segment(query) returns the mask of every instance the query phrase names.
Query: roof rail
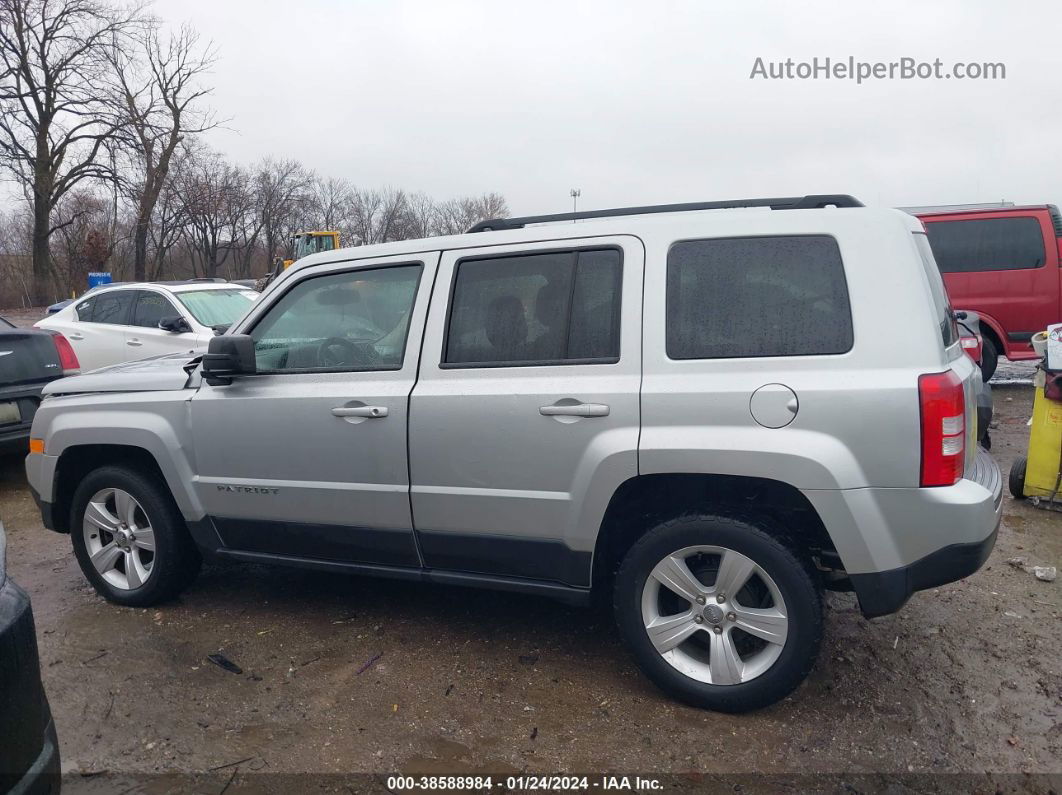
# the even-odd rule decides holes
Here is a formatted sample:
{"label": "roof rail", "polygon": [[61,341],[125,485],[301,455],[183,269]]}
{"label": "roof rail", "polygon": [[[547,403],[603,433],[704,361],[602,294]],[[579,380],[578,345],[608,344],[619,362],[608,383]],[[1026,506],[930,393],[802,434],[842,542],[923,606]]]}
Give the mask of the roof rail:
{"label": "roof rail", "polygon": [[517,229],[533,224],[588,219],[705,210],[764,207],[775,210],[796,209],[817,209],[831,206],[842,207],[861,207],[865,205],[848,194],[824,194],[799,197],[767,198],[670,204],[606,209],[511,218],[498,218],[481,221],[470,228],[468,233]]}

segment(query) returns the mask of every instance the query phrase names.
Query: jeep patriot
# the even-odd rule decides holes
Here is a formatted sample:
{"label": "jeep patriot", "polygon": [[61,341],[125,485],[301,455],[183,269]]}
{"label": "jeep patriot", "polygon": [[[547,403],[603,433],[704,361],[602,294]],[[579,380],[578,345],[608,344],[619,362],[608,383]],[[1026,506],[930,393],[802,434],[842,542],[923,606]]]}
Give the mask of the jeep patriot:
{"label": "jeep patriot", "polygon": [[[997,465],[975,442],[976,366],[959,345],[955,319],[921,221],[897,210],[867,208],[845,195],[641,207],[486,221],[462,235],[343,249],[306,257],[282,274],[226,333],[210,340],[208,351],[123,364],[52,382],[34,420],[27,471],[47,528],[71,535],[73,554],[99,594],[118,605],[154,606],[190,584],[204,556],[539,594],[581,604],[600,594],[610,599],[620,633],[643,672],[665,692],[694,705],[725,711],[751,710],[775,702],[798,686],[813,666],[823,634],[822,590],[853,590],[867,618],[897,612],[914,592],[970,575],[987,559],[1000,521],[1002,482]],[[881,306],[900,308],[904,323],[881,329]]]}

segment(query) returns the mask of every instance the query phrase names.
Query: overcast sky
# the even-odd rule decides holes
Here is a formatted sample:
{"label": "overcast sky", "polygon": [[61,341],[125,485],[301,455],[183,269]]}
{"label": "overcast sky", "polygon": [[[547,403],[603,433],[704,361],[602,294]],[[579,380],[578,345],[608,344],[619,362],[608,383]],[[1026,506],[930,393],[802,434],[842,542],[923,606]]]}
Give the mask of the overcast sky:
{"label": "overcast sky", "polygon": [[[210,145],[247,164],[265,155],[296,158],[320,173],[348,178],[359,185],[423,190],[439,198],[490,191],[503,192],[515,214],[564,210],[570,207],[569,188],[581,188],[580,207],[848,191],[869,204],[901,205],[982,201],[1062,202],[1062,107],[1058,102],[1062,4],[1055,2],[709,2],[483,2],[363,0],[156,0],[152,9],[171,23],[190,22],[219,47],[212,102],[231,128],[210,134]],[[901,59],[1005,63],[1006,80],[766,81],[749,79],[755,58],[809,60],[814,57],[871,61]]]}

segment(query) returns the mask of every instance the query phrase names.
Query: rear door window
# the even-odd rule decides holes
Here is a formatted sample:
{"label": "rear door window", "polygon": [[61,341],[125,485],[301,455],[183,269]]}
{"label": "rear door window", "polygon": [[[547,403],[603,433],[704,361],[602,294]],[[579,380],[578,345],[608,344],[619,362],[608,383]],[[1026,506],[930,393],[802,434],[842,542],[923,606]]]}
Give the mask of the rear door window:
{"label": "rear door window", "polygon": [[159,321],[167,317],[181,316],[180,314],[170,301],[164,296],[156,292],[143,290],[145,291],[136,291],[138,295],[132,321],[132,325],[140,327],[153,328],[158,328]]}
{"label": "rear door window", "polygon": [[1012,217],[1008,218],[950,221],[924,221],[928,237],[937,264],[942,273],[971,272],[1042,268],[1046,261],[1043,234],[1039,220],[1034,217]]}
{"label": "rear door window", "polygon": [[675,243],[668,253],[666,343],[668,356],[673,359],[693,359],[842,354],[852,349],[853,327],[843,264],[836,239],[823,235],[806,235],[692,240]]}
{"label": "rear door window", "polygon": [[619,307],[622,263],[620,250],[611,248],[541,252],[462,260],[457,264],[443,367],[484,367],[616,362],[619,357]]}

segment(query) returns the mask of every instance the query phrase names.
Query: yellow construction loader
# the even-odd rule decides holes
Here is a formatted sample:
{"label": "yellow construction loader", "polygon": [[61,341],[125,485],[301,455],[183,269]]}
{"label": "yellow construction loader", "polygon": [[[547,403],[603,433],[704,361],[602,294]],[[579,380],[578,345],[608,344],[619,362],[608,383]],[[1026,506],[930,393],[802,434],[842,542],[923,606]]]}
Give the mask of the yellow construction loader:
{"label": "yellow construction loader", "polygon": [[258,280],[255,289],[262,290],[294,262],[306,256],[321,252],[334,250],[340,248],[340,235],[338,231],[306,231],[294,234],[290,239],[289,251],[290,257],[286,259],[276,258],[270,273]]}

